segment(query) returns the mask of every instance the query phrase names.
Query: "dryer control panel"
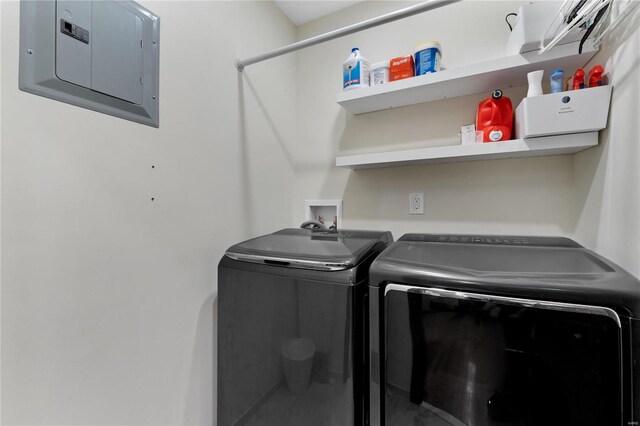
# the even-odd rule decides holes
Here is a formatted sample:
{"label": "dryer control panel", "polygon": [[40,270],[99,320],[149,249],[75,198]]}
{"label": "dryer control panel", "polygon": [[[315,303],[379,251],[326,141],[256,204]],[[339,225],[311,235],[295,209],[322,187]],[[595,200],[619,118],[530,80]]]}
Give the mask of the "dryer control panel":
{"label": "dryer control panel", "polygon": [[486,236],[455,234],[406,234],[397,241],[415,241],[437,243],[470,244],[497,245],[530,246],[557,247],[569,247],[578,248],[582,246],[567,238],[556,237],[518,236],[496,235]]}

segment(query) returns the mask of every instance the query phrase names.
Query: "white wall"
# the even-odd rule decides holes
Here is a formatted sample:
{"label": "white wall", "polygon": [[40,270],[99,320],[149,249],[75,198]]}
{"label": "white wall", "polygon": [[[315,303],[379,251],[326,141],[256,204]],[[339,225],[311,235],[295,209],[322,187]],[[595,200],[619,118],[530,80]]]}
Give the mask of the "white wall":
{"label": "white wall", "polygon": [[206,2],[142,1],[143,5],[161,16],[160,129],[154,129],[18,91],[18,2],[1,2],[1,17],[2,265],[1,321],[2,343],[2,424],[213,424],[215,417],[215,342],[216,268],[225,248],[244,238],[290,225],[294,170],[292,159],[295,109],[294,56],[288,56],[250,67],[240,78],[232,60],[294,41],[295,28],[272,2]]}
{"label": "white wall", "polygon": [[[353,46],[358,46],[371,62],[414,52],[416,44],[433,39],[439,40],[443,47],[443,65],[450,68],[502,56],[509,31],[503,17],[522,2],[486,1],[460,3],[369,30],[302,51],[298,55],[298,155],[296,201],[299,205],[307,198],[344,198],[343,214],[345,227],[390,229],[396,238],[407,232],[442,232],[566,234],[571,232],[571,193],[573,185],[573,165],[571,156],[561,156],[421,166],[398,167],[351,171],[334,167],[337,153],[458,144],[460,126],[474,121],[477,104],[491,93],[475,95],[354,116],[346,112],[336,104],[336,93],[341,89],[341,65]],[[409,5],[405,2],[366,2],[300,27],[297,36],[302,38]],[[408,196],[410,192],[425,192],[425,216],[410,216],[408,212]],[[526,88],[505,88],[515,107],[526,93]]]}
{"label": "white wall", "polygon": [[[596,148],[584,151],[575,156],[576,189],[574,197],[575,219],[575,237],[582,243],[618,263],[636,276],[640,277],[640,89],[640,8],[636,8],[634,14],[628,18],[605,44],[590,64],[602,63],[608,71],[610,83],[614,86],[608,124],[608,128],[600,133],[600,145]],[[622,8],[621,2],[616,2],[616,9]]]}
{"label": "white wall", "polygon": [[[396,238],[407,232],[524,234],[529,235],[562,235],[575,238],[587,247],[595,249],[640,276],[638,190],[638,31],[634,34],[607,67],[616,67],[615,88],[610,133],[603,132],[604,146],[588,150],[583,154],[431,165],[397,167],[351,171],[334,167],[336,154],[457,144],[460,125],[473,123],[478,102],[487,97],[487,93],[354,116],[344,111],[336,102],[336,93],[341,90],[341,64],[355,45],[372,62],[412,53],[418,43],[434,39],[443,44],[443,66],[451,68],[502,56],[509,32],[503,18],[524,2],[498,1],[466,1],[307,49],[298,53],[298,127],[296,205],[303,206],[304,199],[343,198],[344,227],[390,229]],[[362,3],[297,28],[301,39],[406,6],[414,3],[377,1]],[[411,192],[425,192],[425,212],[424,216],[409,216],[407,195]],[[526,93],[526,87],[505,89],[515,108]],[[302,220],[302,207],[295,211]]]}

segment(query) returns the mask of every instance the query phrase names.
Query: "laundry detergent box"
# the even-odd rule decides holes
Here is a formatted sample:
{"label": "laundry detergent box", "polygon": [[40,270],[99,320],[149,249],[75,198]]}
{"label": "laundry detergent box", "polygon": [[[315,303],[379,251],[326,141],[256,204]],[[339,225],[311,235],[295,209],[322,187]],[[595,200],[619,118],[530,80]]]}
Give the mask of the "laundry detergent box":
{"label": "laundry detergent box", "polygon": [[389,79],[390,82],[407,78],[414,76],[414,60],[412,55],[403,56],[394,58],[390,60]]}

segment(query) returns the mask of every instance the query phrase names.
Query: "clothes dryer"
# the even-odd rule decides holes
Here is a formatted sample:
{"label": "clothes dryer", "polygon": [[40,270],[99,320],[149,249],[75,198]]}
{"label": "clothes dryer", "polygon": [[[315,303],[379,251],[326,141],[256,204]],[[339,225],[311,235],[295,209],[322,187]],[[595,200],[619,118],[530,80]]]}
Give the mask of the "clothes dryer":
{"label": "clothes dryer", "polygon": [[407,234],[389,247],[375,260],[370,270],[371,390],[371,425],[455,426],[620,426],[640,423],[640,281],[613,263],[567,238]]}

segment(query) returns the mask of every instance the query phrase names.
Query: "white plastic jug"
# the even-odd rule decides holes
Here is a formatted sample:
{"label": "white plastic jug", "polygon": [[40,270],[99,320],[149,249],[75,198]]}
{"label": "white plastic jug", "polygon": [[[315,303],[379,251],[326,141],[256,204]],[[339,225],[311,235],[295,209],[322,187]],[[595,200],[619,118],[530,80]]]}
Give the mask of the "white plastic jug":
{"label": "white plastic jug", "polygon": [[369,70],[370,64],[368,60],[362,56],[358,48],[357,47],[352,49],[351,53],[343,65],[343,90],[351,90],[356,88],[367,87],[369,86]]}

